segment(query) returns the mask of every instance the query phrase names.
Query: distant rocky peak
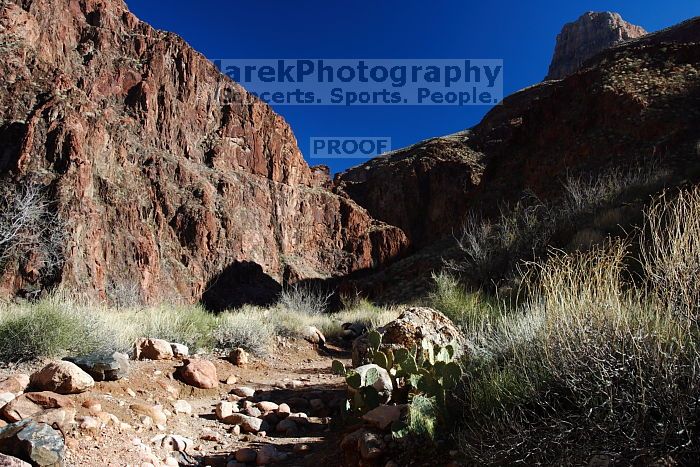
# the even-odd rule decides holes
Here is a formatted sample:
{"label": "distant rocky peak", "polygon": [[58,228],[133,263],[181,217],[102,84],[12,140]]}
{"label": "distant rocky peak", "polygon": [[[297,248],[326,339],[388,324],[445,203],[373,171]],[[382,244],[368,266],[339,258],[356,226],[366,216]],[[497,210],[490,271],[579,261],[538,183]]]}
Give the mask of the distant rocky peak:
{"label": "distant rocky peak", "polygon": [[553,59],[550,65],[548,74],[545,79],[561,79],[577,71],[585,61],[607,48],[628,40],[640,37],[648,33],[645,29],[627,22],[617,13],[607,12],[587,12],[573,22],[565,24],[557,38]]}

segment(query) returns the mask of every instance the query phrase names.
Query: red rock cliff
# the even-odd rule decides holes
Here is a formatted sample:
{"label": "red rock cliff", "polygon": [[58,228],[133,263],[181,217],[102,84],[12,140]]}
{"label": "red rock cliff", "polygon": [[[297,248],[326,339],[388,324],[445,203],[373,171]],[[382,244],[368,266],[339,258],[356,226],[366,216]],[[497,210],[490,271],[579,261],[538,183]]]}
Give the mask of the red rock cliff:
{"label": "red rock cliff", "polygon": [[[110,289],[134,286],[142,297],[151,301],[178,299],[195,302],[222,273],[239,264],[259,265],[261,274],[276,281],[335,276],[381,264],[400,252],[407,241],[400,230],[373,220],[367,212],[351,200],[325,190],[305,162],[288,125],[266,105],[255,101],[176,35],[156,30],[136,18],[120,0],[18,0],[0,2],[0,166],[3,176],[24,184],[30,177],[49,187],[66,227],[66,259],[59,278],[62,286],[103,298]],[[7,266],[2,283],[7,293],[26,286],[29,279],[17,271],[32,269],[20,264]],[[246,103],[223,106],[216,97],[228,86]]]}

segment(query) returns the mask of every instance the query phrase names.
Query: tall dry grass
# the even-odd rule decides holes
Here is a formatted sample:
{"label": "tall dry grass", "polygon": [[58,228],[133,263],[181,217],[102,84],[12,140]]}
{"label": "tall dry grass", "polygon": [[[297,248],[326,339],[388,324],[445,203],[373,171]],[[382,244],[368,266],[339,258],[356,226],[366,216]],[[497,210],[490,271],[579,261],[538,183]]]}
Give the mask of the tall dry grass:
{"label": "tall dry grass", "polygon": [[595,453],[606,453],[626,460],[639,459],[685,462],[697,453],[700,389],[700,352],[697,321],[698,297],[696,291],[700,259],[700,190],[694,189],[674,197],[662,196],[648,211],[641,257],[643,280],[635,280],[629,269],[631,259],[625,242],[614,242],[586,253],[554,253],[545,263],[532,265],[537,281],[526,304],[497,319],[489,318],[470,336],[472,359],[465,392],[465,424],[461,436],[461,449],[470,460],[482,463],[586,464]]}

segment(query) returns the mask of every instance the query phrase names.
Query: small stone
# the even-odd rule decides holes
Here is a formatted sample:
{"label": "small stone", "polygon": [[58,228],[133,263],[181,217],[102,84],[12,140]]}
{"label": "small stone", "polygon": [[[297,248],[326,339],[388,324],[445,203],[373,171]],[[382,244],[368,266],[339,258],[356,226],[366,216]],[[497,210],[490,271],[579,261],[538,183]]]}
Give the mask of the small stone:
{"label": "small stone", "polygon": [[152,406],[150,405],[137,403],[130,406],[130,409],[138,415],[147,417],[151,419],[156,425],[165,425],[167,422],[167,417],[163,411],[161,406],[157,405]]}
{"label": "small stone", "polygon": [[240,348],[236,348],[231,351],[229,355],[229,361],[233,364],[237,366],[246,366],[249,362],[249,358],[247,353],[244,349]]}
{"label": "small stone", "polygon": [[259,450],[257,454],[256,465],[265,465],[273,463],[279,460],[280,454],[274,446],[269,444],[267,444],[262,446]]}
{"label": "small stone", "polygon": [[241,434],[241,426],[239,425],[234,425],[229,429],[229,433],[230,433],[233,435],[237,436]]}
{"label": "small stone", "polygon": [[240,425],[243,430],[247,432],[256,433],[261,430],[263,421],[261,419],[238,413],[234,413],[227,417],[222,420],[225,423],[235,425]]}
{"label": "small stone", "polygon": [[231,375],[227,377],[225,381],[225,384],[230,385],[234,385],[238,382],[238,378],[234,375]]}
{"label": "small stone", "polygon": [[273,402],[265,401],[261,401],[256,404],[257,408],[261,410],[263,412],[270,412],[275,411],[279,409],[279,405]]}
{"label": "small stone", "polygon": [[0,454],[0,467],[31,467],[31,464],[27,463],[20,459],[3,454]]}
{"label": "small stone", "polygon": [[161,446],[172,451],[180,452],[184,452],[193,447],[194,444],[192,440],[179,435],[168,435],[163,438],[161,442]]}
{"label": "small stone", "polygon": [[102,421],[97,418],[90,416],[85,416],[80,419],[79,427],[84,430],[99,430],[102,426]]}
{"label": "small stone", "polygon": [[325,345],[326,341],[325,337],[321,331],[317,328],[313,326],[308,326],[304,331],[303,338],[308,342],[314,345],[323,346]]}
{"label": "small stone", "polygon": [[173,407],[175,414],[180,414],[191,415],[193,410],[192,407],[187,401],[183,400],[178,400],[173,403]]}
{"label": "small stone", "polygon": [[292,421],[298,424],[306,424],[309,422],[308,417],[308,415],[302,412],[297,412],[299,413],[293,413],[289,415],[286,419],[287,420]]}
{"label": "small stone", "polygon": [[200,439],[201,439],[205,441],[209,441],[218,443],[222,443],[223,441],[222,437],[217,433],[213,431],[209,430],[208,430],[201,432]]}
{"label": "small stone", "polygon": [[222,420],[239,411],[237,404],[226,401],[222,401],[217,403],[215,407],[215,414],[218,420]]}
{"label": "small stone", "polygon": [[291,409],[289,405],[285,403],[283,403],[279,405],[278,410],[278,414],[291,414]]}
{"label": "small stone", "polygon": [[176,343],[171,343],[170,345],[174,357],[179,358],[189,357],[189,350],[187,346],[182,344]]}
{"label": "small stone", "polygon": [[242,448],[237,450],[235,454],[235,458],[238,462],[247,463],[251,463],[255,462],[257,458],[257,454],[255,450],[250,448]]}
{"label": "small stone", "polygon": [[102,407],[100,401],[97,399],[93,398],[89,398],[85,400],[84,400],[82,404],[81,405],[82,407],[87,409],[91,412],[95,413],[100,412],[102,411]]}
{"label": "small stone", "polygon": [[255,390],[249,387],[241,386],[234,388],[231,392],[237,396],[246,398],[247,397],[253,397],[255,393]]}
{"label": "small stone", "polygon": [[130,388],[128,388],[127,387],[126,392],[130,397],[134,398],[136,397],[136,393]]}
{"label": "small stone", "polygon": [[43,391],[52,391],[61,394],[75,394],[83,392],[94,386],[95,382],[92,377],[73,363],[66,361],[59,361],[50,363],[30,376],[30,385]]}
{"label": "small stone", "polygon": [[245,411],[247,415],[254,417],[259,417],[263,414],[262,413],[257,407],[253,406],[252,406],[248,408]]}
{"label": "small stone", "polygon": [[210,389],[218,387],[218,380],[216,368],[212,362],[206,360],[196,359],[184,359],[184,365],[180,370],[180,376],[185,383],[198,388],[206,389]]}
{"label": "small stone", "polygon": [[140,338],[135,344],[134,354],[136,360],[161,360],[174,358],[172,348],[168,342],[160,339],[146,338]]}
{"label": "small stone", "polygon": [[406,406],[402,406],[380,405],[363,415],[362,419],[370,425],[379,429],[384,430],[388,429],[391,425],[393,423],[400,420],[402,412]]}

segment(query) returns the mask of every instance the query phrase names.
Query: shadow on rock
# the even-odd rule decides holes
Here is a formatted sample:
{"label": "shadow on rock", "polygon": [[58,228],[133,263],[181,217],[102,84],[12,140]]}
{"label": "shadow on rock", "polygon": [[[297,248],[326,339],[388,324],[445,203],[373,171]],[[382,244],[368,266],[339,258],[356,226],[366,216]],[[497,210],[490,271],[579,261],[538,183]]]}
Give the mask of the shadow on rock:
{"label": "shadow on rock", "polygon": [[270,276],[265,273],[260,265],[253,262],[241,261],[233,263],[227,267],[217,276],[210,280],[201,299],[202,304],[210,311],[219,312],[227,309],[240,307],[244,305],[270,306],[276,301],[282,289],[281,285]]}

